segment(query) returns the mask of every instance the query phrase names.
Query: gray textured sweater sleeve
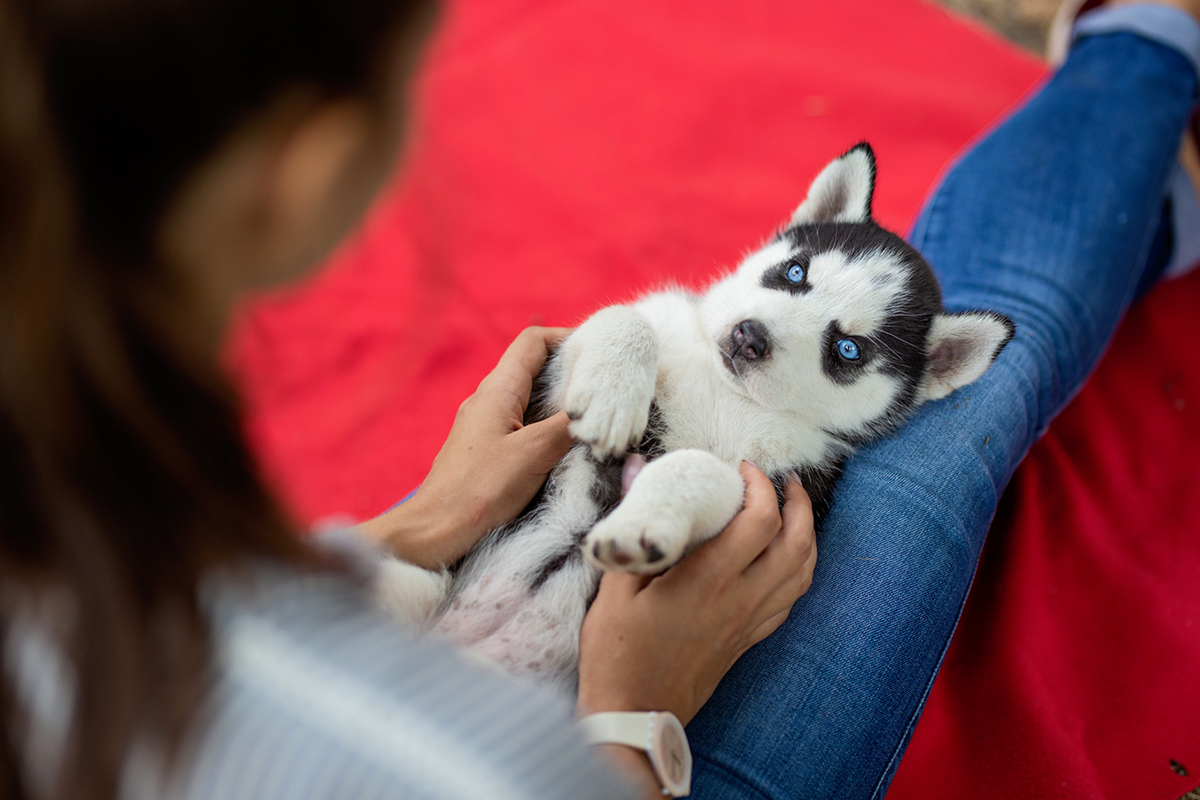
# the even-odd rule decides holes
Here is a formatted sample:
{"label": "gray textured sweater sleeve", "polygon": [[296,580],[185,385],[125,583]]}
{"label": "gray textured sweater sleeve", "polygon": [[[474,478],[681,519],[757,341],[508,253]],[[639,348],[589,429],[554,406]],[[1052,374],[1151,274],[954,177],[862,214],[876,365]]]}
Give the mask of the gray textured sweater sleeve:
{"label": "gray textured sweater sleeve", "polygon": [[304,800],[322,798],[442,798],[449,799],[632,798],[632,789],[590,754],[571,724],[566,700],[523,687],[497,674],[470,666],[447,648],[405,635],[373,613],[352,581],[268,570],[251,581],[222,581],[210,594],[219,669],[202,724],[169,780],[164,780],[148,758],[130,764],[123,796],[129,800],[166,796],[183,800]]}

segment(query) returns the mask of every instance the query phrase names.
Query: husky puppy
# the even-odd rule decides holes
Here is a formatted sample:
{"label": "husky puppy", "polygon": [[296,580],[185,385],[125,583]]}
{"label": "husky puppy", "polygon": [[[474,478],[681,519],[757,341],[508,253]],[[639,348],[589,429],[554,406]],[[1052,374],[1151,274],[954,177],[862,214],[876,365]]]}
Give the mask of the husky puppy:
{"label": "husky puppy", "polygon": [[[529,413],[532,422],[566,409],[577,444],[552,471],[544,488],[517,520],[491,532],[455,569],[436,574],[389,558],[376,585],[378,602],[389,613],[458,642],[517,675],[573,691],[576,681],[579,630],[603,569],[657,574],[724,528],[742,506],[744,485],[737,468],[741,460],[754,461],[781,491],[789,472],[796,472],[812,498],[818,521],[827,512],[833,487],[852,449],[894,430],[920,403],[943,397],[980,377],[1014,333],[1008,318],[986,311],[946,314],[933,272],[916,250],[872,221],[875,155],[864,142],[825,167],[785,228],[700,296],[678,289],[649,294],[634,304],[604,308],[588,319],[562,344],[543,370]],[[648,459],[623,499],[620,494],[623,461],[632,452]]]}

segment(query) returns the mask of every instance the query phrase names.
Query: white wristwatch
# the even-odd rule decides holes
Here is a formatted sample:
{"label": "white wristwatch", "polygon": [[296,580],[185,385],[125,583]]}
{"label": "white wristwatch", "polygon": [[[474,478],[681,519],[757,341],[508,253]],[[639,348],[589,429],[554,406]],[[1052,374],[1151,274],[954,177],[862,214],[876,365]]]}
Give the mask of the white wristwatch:
{"label": "white wristwatch", "polygon": [[689,795],[692,767],[692,757],[683,726],[675,715],[666,711],[654,712],[608,712],[592,714],[581,719],[577,723],[588,744],[621,744],[645,751],[666,796],[683,797]]}

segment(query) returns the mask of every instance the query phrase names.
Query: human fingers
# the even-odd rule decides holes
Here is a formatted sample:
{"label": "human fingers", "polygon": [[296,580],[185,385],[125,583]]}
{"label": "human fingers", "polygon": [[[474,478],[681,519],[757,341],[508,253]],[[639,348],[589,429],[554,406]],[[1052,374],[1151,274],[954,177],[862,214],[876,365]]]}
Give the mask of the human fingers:
{"label": "human fingers", "polygon": [[785,500],[781,515],[782,523],[779,533],[762,551],[752,564],[745,570],[744,579],[765,586],[775,586],[793,576],[807,574],[807,578],[811,580],[811,572],[816,556],[816,541],[811,498],[794,476],[786,482],[784,492]]}
{"label": "human fingers", "polygon": [[493,370],[480,384],[479,391],[484,394],[510,394],[523,410],[528,403],[533,380],[556,345],[568,336],[572,330],[565,328],[531,327],[523,330],[509,346]]}
{"label": "human fingers", "polygon": [[789,610],[798,599],[807,593],[812,583],[817,555],[815,543],[808,551],[798,568],[780,575],[778,584],[764,586],[756,582],[756,578],[743,575],[746,587],[756,587],[759,591],[764,592],[753,616],[754,621],[752,627],[758,625],[781,612]]}
{"label": "human fingers", "polygon": [[795,472],[792,472],[789,476],[784,488],[784,503],[782,514],[786,526],[789,521],[814,535],[814,515],[811,497],[803,486]]}
{"label": "human fingers", "polygon": [[525,426],[512,434],[510,438],[515,454],[516,464],[524,467],[527,471],[544,476],[564,457],[573,445],[574,441],[569,432],[570,419],[565,412],[560,412],[544,420]]}
{"label": "human fingers", "polygon": [[761,469],[749,462],[742,462],[740,472],[746,485],[745,497],[742,509],[721,533],[698,550],[696,555],[701,555],[704,560],[720,569],[740,573],[759,556],[779,532],[782,522],[774,486]]}
{"label": "human fingers", "polygon": [[[781,625],[798,599],[807,593],[812,583],[817,557],[817,546],[812,524],[811,503],[797,480],[785,487],[784,529],[752,567],[743,574],[744,585],[761,587],[765,583],[773,587],[766,593],[754,614],[755,622],[746,647],[751,646],[769,635]],[[800,559],[797,567],[796,556]]]}
{"label": "human fingers", "polygon": [[607,604],[613,602],[620,602],[630,599],[643,589],[653,580],[654,576],[614,571],[603,572],[593,607],[597,603]]}
{"label": "human fingers", "polygon": [[812,583],[817,554],[817,548],[811,520],[811,505],[797,480],[785,488],[786,495],[784,528],[759,558],[741,577],[741,584],[746,591],[761,592],[761,598],[752,614],[747,648],[773,632],[787,616],[796,601],[808,591]]}

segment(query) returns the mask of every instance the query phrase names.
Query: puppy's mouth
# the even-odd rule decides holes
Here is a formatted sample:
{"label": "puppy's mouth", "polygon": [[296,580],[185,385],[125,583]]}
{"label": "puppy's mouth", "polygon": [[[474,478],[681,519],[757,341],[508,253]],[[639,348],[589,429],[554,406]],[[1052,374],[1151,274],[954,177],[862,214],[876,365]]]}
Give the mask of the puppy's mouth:
{"label": "puppy's mouth", "polygon": [[725,366],[739,379],[743,377],[745,370],[759,367],[770,357],[773,347],[771,338],[765,326],[755,320],[747,319],[736,324],[718,344]]}

